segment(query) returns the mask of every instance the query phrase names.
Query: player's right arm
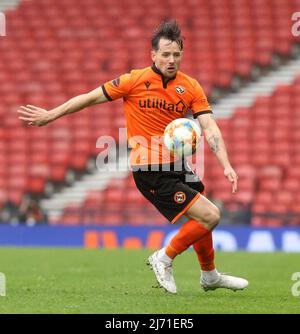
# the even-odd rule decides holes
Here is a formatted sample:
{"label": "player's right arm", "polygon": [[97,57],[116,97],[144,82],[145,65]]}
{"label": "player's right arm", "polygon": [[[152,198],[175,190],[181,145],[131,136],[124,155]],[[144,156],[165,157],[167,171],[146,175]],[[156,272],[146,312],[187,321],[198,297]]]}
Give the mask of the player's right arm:
{"label": "player's right arm", "polygon": [[233,193],[237,191],[237,183],[238,177],[231,165],[229,161],[227,151],[222,136],[221,132],[212,116],[212,111],[210,106],[204,93],[202,88],[199,83],[195,81],[195,85],[194,98],[192,103],[193,117],[198,119],[199,123],[212,150],[215,154],[224,169],[224,174],[227,179],[232,183],[232,191]]}
{"label": "player's right arm", "polygon": [[85,108],[96,104],[100,104],[108,101],[108,99],[105,95],[101,86],[88,93],[76,96],[65,103],[51,110],[47,110],[31,105],[21,106],[18,111],[20,115],[18,118],[26,122],[30,125],[39,126],[43,126],[61,117],[81,110]]}

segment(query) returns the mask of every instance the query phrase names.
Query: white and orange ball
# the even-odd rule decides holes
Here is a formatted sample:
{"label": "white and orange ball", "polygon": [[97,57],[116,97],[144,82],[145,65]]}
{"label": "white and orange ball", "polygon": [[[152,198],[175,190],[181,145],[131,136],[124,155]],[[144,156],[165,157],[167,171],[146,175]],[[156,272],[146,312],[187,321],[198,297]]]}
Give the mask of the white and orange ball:
{"label": "white and orange ball", "polygon": [[164,143],[173,156],[180,157],[185,157],[194,154],[200,142],[201,132],[200,127],[192,120],[185,118],[179,118],[169,123],[165,129],[164,134]]}

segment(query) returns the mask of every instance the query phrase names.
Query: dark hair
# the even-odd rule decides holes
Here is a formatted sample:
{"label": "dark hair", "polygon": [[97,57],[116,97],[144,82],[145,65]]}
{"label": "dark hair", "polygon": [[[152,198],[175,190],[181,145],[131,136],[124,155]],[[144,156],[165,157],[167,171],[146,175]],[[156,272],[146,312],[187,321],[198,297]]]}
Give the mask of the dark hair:
{"label": "dark hair", "polygon": [[157,51],[159,47],[159,42],[161,38],[164,38],[169,40],[174,41],[179,45],[180,50],[183,50],[183,39],[181,36],[181,30],[176,21],[174,20],[170,21],[164,20],[158,27],[155,31],[152,37],[151,43],[152,45],[152,49]]}

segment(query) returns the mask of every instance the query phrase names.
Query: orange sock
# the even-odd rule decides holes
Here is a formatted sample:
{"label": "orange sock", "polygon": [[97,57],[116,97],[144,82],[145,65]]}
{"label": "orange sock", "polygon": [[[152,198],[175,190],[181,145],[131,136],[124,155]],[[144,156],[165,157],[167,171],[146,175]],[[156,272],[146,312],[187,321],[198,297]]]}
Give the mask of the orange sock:
{"label": "orange sock", "polygon": [[180,228],[178,233],[174,236],[167,246],[165,252],[167,256],[173,259],[179,254],[186,250],[188,247],[192,245],[204,236],[210,232],[210,231],[198,222],[194,220],[189,220],[183,224]]}
{"label": "orange sock", "polygon": [[193,244],[193,247],[196,253],[202,270],[205,271],[211,271],[215,269],[214,258],[214,251],[212,237],[212,233],[210,230],[210,232],[206,234],[199,240]]}

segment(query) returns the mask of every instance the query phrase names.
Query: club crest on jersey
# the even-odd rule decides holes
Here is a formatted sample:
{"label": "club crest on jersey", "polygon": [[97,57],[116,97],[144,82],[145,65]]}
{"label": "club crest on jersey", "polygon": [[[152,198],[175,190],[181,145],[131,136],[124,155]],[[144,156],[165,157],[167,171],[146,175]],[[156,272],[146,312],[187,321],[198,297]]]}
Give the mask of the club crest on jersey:
{"label": "club crest on jersey", "polygon": [[181,95],[182,94],[185,92],[185,88],[181,86],[178,86],[175,88],[177,93]]}
{"label": "club crest on jersey", "polygon": [[179,204],[181,204],[185,202],[186,198],[186,196],[184,192],[178,191],[180,192],[176,192],[174,196],[174,201]]}

